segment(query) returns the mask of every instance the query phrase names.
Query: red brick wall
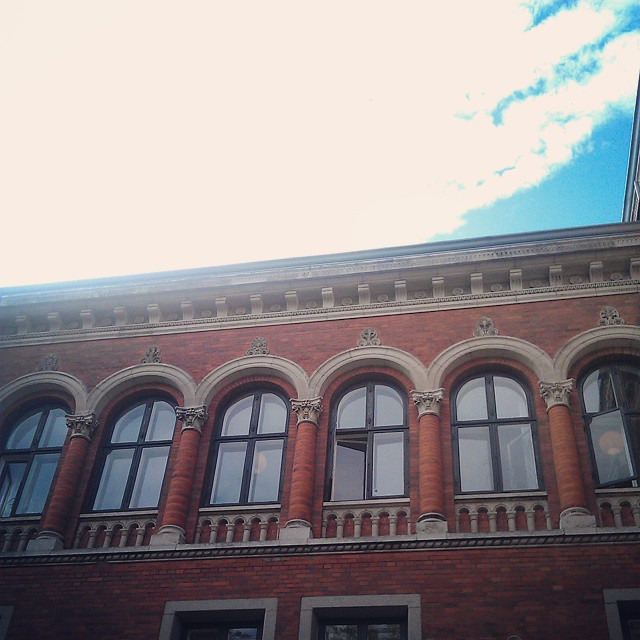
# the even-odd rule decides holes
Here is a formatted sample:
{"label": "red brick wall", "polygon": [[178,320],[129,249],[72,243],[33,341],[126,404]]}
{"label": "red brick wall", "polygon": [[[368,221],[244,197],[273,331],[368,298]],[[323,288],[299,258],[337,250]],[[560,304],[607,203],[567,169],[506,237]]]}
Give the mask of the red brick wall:
{"label": "red brick wall", "polygon": [[10,568],[0,569],[0,604],[16,606],[8,640],[67,638],[73,640],[120,638],[150,640],[158,636],[165,601],[178,600],[278,597],[277,638],[281,640],[297,639],[301,597],[313,596],[421,593],[423,638],[446,640],[457,638],[504,640],[510,635],[518,635],[524,640],[606,640],[607,636],[602,589],[640,587],[640,550],[637,545],[598,546],[394,552],[293,557],[257,557],[134,563],[100,563],[77,566]]}

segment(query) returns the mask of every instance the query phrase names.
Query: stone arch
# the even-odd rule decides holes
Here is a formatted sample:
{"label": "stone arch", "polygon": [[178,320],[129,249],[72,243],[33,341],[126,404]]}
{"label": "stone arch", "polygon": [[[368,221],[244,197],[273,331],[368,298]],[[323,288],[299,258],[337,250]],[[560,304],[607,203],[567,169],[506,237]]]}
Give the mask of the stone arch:
{"label": "stone arch", "polygon": [[309,397],[309,381],[307,373],[297,364],[287,359],[281,357],[268,355],[244,356],[233,360],[218,367],[209,373],[197,387],[195,395],[197,405],[209,406],[215,396],[226,386],[243,378],[258,375],[264,375],[277,378],[291,384],[296,390],[299,399],[305,399]]}
{"label": "stone arch", "polygon": [[373,347],[359,347],[345,351],[333,356],[320,365],[312,375],[310,381],[310,396],[315,397],[323,395],[331,383],[339,376],[350,371],[367,366],[374,367],[379,366],[388,367],[399,372],[408,378],[417,390],[422,390],[426,388],[427,380],[427,368],[419,359],[407,352],[393,347],[371,346]]}
{"label": "stone arch", "polygon": [[77,415],[87,412],[87,390],[85,386],[78,378],[66,373],[54,371],[45,372],[36,372],[17,378],[0,389],[0,406],[8,409],[15,405],[28,396],[40,393],[44,394],[54,391],[61,392],[72,397],[75,405],[72,409]]}
{"label": "stone arch", "polygon": [[90,393],[88,399],[88,410],[99,415],[114,396],[142,384],[161,384],[170,386],[182,395],[185,406],[194,406],[196,384],[192,377],[181,369],[172,365],[157,363],[159,364],[139,364],[121,370],[101,381]]}
{"label": "stone arch", "polygon": [[553,362],[556,380],[566,380],[573,365],[582,358],[606,349],[617,348],[630,348],[640,352],[640,327],[631,325],[622,325],[620,326],[608,326],[591,329],[579,334],[568,341],[556,352]]}
{"label": "stone arch", "polygon": [[507,358],[523,364],[537,376],[540,381],[553,381],[554,370],[552,361],[549,355],[539,347],[521,339],[505,336],[487,336],[468,339],[455,344],[441,352],[433,361],[428,369],[426,390],[437,389],[441,387],[446,377],[454,370],[464,364],[482,358]]}

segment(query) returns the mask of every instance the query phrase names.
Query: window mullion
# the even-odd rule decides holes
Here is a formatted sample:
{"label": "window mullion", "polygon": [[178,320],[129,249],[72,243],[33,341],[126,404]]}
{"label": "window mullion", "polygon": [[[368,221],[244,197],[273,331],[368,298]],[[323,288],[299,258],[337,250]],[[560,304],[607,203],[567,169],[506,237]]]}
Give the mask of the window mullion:
{"label": "window mullion", "polygon": [[239,504],[247,504],[251,478],[251,473],[253,466],[253,461],[256,438],[254,437],[247,438],[247,444],[243,474],[242,479],[242,484]]}
{"label": "window mullion", "polygon": [[49,407],[41,410],[41,415],[30,446],[30,451],[35,452],[38,448],[38,444],[42,435],[49,413]]}
{"label": "window mullion", "polygon": [[122,505],[122,509],[128,509],[130,504],[131,497],[137,474],[142,451],[145,446],[139,445],[134,447],[134,452],[127,482],[123,496]]}

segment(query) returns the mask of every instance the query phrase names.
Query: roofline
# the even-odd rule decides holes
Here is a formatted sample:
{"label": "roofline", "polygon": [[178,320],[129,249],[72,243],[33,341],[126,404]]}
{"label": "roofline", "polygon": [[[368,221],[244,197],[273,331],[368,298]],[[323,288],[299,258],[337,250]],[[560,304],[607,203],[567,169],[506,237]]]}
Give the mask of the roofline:
{"label": "roofline", "polygon": [[640,157],[640,73],[639,75],[638,84],[632,129],[625,191],[622,221],[625,222],[631,221],[636,178],[638,174],[638,166]]}
{"label": "roofline", "polygon": [[379,259],[408,257],[417,255],[432,254],[507,246],[517,244],[542,244],[557,240],[624,235],[631,231],[640,231],[640,222],[626,222],[557,229],[427,243],[340,253],[315,255],[246,263],[240,263],[191,269],[156,272],[82,280],[0,288],[0,297],[7,295],[32,293],[63,289],[110,287],[129,284],[138,281],[165,281],[175,279],[182,280],[201,277],[278,270],[287,270],[326,264],[362,262]]}

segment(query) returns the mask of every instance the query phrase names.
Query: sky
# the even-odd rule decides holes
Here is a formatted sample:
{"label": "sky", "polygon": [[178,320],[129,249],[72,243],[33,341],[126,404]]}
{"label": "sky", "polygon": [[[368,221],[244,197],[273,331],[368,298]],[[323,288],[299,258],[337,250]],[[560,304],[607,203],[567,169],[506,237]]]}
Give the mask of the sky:
{"label": "sky", "polygon": [[388,247],[442,240],[620,221],[634,105],[640,67],[640,4],[635,0],[519,0],[424,2],[265,0],[168,2],[161,0],[4,0],[0,7],[0,215],[3,242],[0,254],[0,287],[113,276]]}

